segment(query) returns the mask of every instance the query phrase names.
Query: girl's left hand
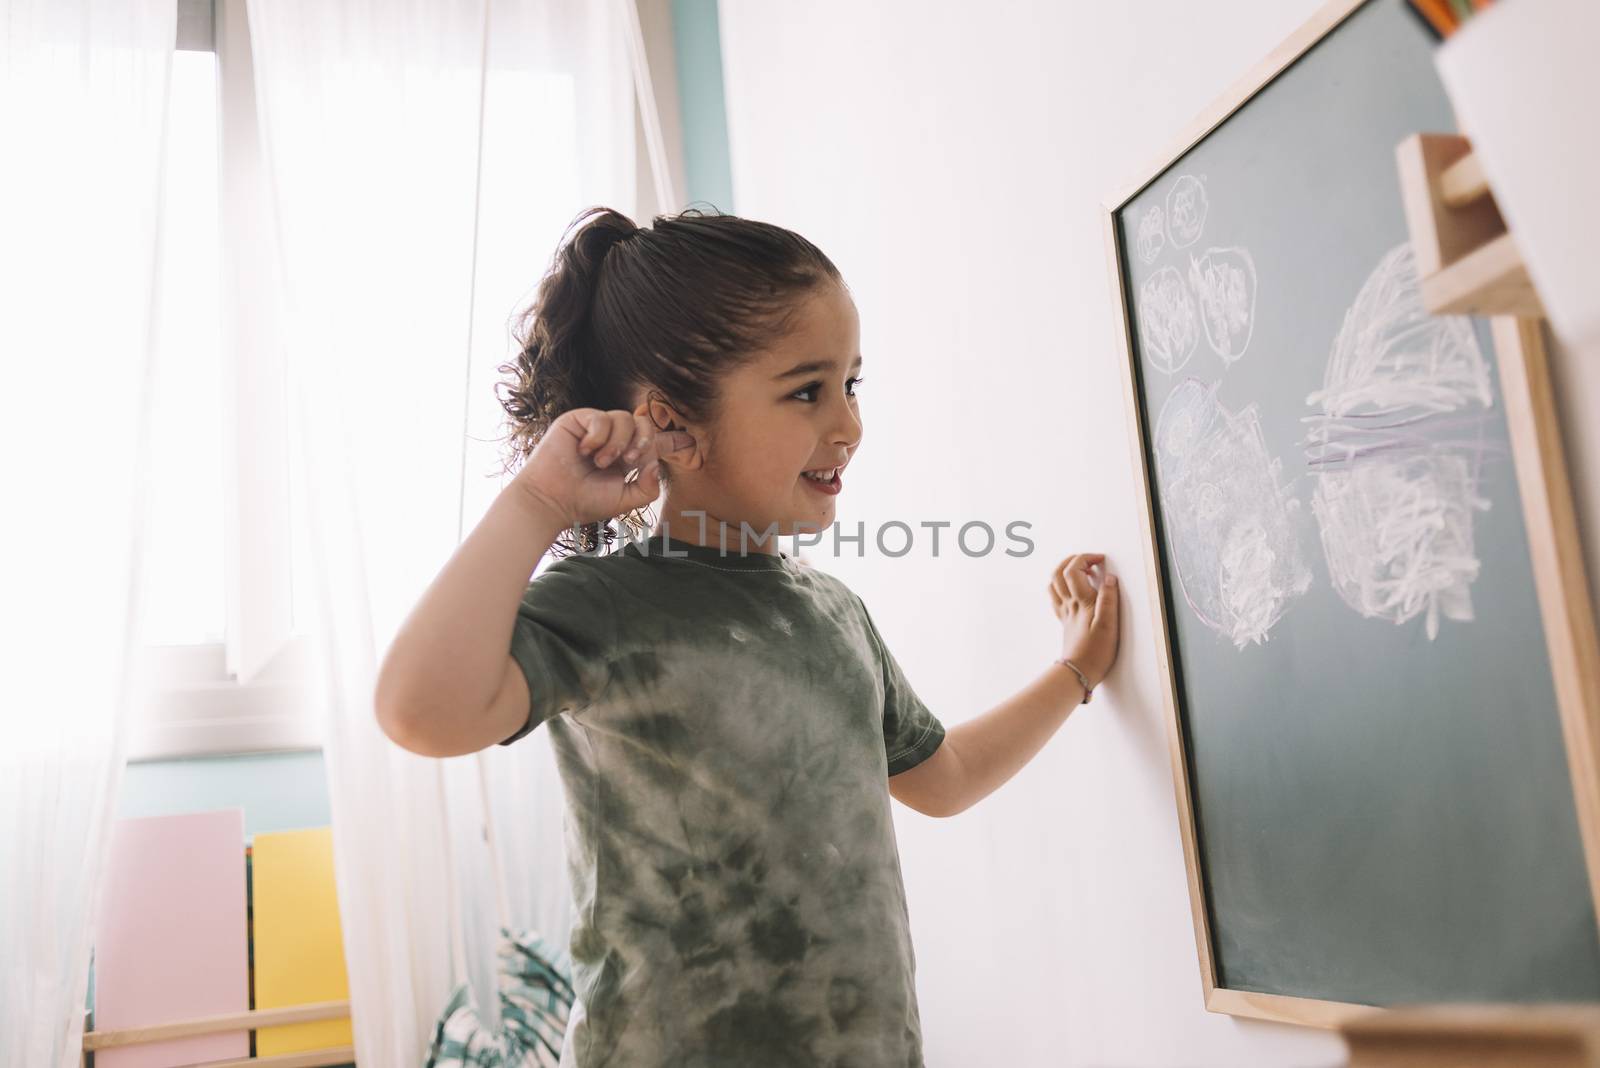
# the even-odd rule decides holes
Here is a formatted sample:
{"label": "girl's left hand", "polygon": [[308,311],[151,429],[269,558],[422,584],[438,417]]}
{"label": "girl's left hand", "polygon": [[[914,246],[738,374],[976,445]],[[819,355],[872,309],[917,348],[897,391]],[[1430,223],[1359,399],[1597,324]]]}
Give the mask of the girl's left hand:
{"label": "girl's left hand", "polygon": [[1054,571],[1048,588],[1055,614],[1063,625],[1062,655],[1073,661],[1087,677],[1091,686],[1098,686],[1114,664],[1119,648],[1120,626],[1120,591],[1117,577],[1105,570],[1103,553],[1085,553],[1068,556]]}

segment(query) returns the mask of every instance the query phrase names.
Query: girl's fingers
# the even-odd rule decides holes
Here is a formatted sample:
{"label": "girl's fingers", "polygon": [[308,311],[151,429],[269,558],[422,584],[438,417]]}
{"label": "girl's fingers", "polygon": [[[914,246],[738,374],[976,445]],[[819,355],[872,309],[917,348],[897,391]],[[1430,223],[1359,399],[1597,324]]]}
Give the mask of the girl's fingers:
{"label": "girl's fingers", "polygon": [[1120,584],[1115,574],[1107,574],[1101,584],[1095,603],[1093,625],[1097,627],[1106,627],[1115,631],[1118,627],[1120,612]]}
{"label": "girl's fingers", "polygon": [[579,455],[587,455],[604,445],[609,433],[610,422],[603,411],[594,410],[583,415],[582,422],[586,431],[580,438],[577,448]]}
{"label": "girl's fingers", "polygon": [[657,499],[660,490],[659,471],[657,465],[648,462],[639,468],[637,476],[624,483],[625,497],[622,507],[625,510],[641,507],[652,503]]}
{"label": "girl's fingers", "polygon": [[685,431],[658,431],[648,419],[643,419],[635,427],[635,438],[622,455],[623,462],[630,468],[648,464],[653,467],[649,462],[691,447],[696,443],[693,436]]}
{"label": "girl's fingers", "polygon": [[1092,604],[1096,597],[1096,592],[1089,576],[1088,570],[1081,563],[1066,572],[1066,583],[1074,598],[1086,605]]}
{"label": "girl's fingers", "polygon": [[1094,567],[1099,566],[1103,569],[1105,557],[1104,553],[1080,553],[1069,555],[1059,564],[1052,575],[1051,584],[1052,594],[1063,602],[1071,601],[1086,605],[1092,605],[1097,601],[1098,594],[1091,572]]}
{"label": "girl's fingers", "polygon": [[617,460],[630,445],[635,435],[635,416],[630,412],[623,410],[616,410],[608,413],[612,422],[612,436],[606,447],[602,452],[603,466],[608,466]]}
{"label": "girl's fingers", "polygon": [[648,416],[619,410],[605,414],[608,418],[606,422],[609,432],[602,447],[595,454],[596,467],[606,467],[620,457],[630,470],[646,460],[662,457],[692,447],[695,443],[694,437],[686,431],[658,431]]}
{"label": "girl's fingers", "polygon": [[655,450],[657,456],[666,456],[685,449],[692,448],[696,443],[694,436],[687,431],[653,431],[655,435]]}
{"label": "girl's fingers", "polygon": [[605,443],[595,452],[594,461],[596,466],[602,468],[608,467],[622,452],[628,445],[631,440],[633,432],[633,418],[630,412],[619,410],[604,412],[608,427]]}
{"label": "girl's fingers", "polygon": [[1064,576],[1064,565],[1053,572],[1049,586],[1053,597],[1058,607],[1064,606],[1071,596],[1066,584]]}
{"label": "girl's fingers", "polygon": [[653,443],[656,431],[648,417],[642,414],[634,413],[632,421],[632,440],[622,455],[623,462],[631,468],[643,456]]}

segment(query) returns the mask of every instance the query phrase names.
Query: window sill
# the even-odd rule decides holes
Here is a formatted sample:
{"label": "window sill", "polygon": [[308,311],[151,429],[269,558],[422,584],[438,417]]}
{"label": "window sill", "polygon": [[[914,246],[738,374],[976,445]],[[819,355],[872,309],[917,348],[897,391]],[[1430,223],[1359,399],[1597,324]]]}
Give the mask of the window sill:
{"label": "window sill", "polygon": [[238,684],[225,671],[225,647],[221,644],[147,646],[143,668],[146,687],[130,726],[126,757],[131,762],[265,752],[321,749],[321,732],[313,712],[309,646],[304,636],[291,637],[252,683]]}

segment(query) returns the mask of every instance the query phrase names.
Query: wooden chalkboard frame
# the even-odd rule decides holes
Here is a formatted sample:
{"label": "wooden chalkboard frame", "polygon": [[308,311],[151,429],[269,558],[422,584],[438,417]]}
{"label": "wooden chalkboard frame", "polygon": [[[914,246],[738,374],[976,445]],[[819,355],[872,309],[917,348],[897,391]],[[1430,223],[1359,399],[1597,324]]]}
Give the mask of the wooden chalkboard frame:
{"label": "wooden chalkboard frame", "polygon": [[[1592,897],[1600,917],[1600,649],[1548,369],[1542,320],[1501,316],[1490,319],[1529,548]],[[1130,201],[1353,13],[1373,0],[1331,0],[1204,109],[1171,145],[1103,201],[1102,221],[1122,355],[1124,392],[1137,485],[1141,495],[1141,524],[1151,613],[1155,619],[1164,711],[1205,1007],[1212,1012],[1327,1028],[1376,1011],[1369,1005],[1219,987],[1199,859],[1197,832],[1173,658],[1173,634],[1156,536],[1152,474],[1145,448],[1146,428],[1138,392],[1132,330],[1126,296],[1126,273],[1116,229],[1117,216]]]}

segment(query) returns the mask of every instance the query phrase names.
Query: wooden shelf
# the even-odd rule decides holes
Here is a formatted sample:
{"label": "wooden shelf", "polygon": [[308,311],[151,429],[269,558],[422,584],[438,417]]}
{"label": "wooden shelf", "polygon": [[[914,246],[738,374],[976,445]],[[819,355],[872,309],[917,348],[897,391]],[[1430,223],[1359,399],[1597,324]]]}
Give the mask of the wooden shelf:
{"label": "wooden shelf", "polygon": [[1349,1051],[1348,1068],[1574,1068],[1600,1068],[1600,1008],[1592,1004],[1551,1004],[1534,1005],[1422,1005],[1377,1009],[1346,1021],[1340,1029]]}
{"label": "wooden shelf", "polygon": [[1397,163],[1402,200],[1421,284],[1423,304],[1434,314],[1510,315],[1543,319],[1545,311],[1529,278],[1524,262],[1496,204],[1483,171],[1466,138],[1449,134],[1415,134],[1397,146]]}
{"label": "wooden shelf", "polygon": [[[105,1031],[85,1031],[82,1049],[87,1052],[228,1031],[253,1030],[270,1026],[349,1018],[350,1008],[348,999],[269,1009],[250,1010],[165,1024]],[[345,1045],[315,1050],[258,1057],[199,1062],[187,1068],[311,1068],[355,1063],[354,1046]]]}

